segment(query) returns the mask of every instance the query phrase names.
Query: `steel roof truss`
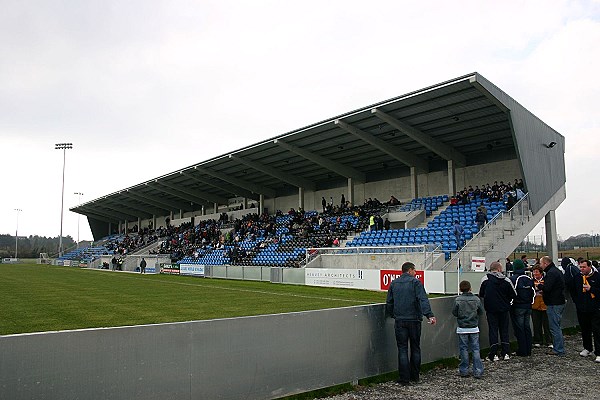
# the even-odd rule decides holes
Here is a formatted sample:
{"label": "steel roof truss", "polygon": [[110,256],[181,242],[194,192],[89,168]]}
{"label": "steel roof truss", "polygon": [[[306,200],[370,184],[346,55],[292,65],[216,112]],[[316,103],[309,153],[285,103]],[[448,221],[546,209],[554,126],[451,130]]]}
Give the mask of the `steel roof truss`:
{"label": "steel roof truss", "polygon": [[385,113],[378,109],[374,108],[370,111],[380,119],[397,129],[401,132],[410,137],[441,157],[447,160],[452,160],[459,166],[466,166],[466,159],[464,155],[456,150],[455,148],[437,140],[417,129]]}
{"label": "steel roof truss", "polygon": [[279,139],[275,139],[274,142],[281,147],[306,159],[320,166],[346,178],[351,178],[358,182],[366,182],[366,174],[346,165],[334,161],[309,151],[282,141]]}
{"label": "steel roof truss", "polygon": [[428,170],[428,165],[426,161],[405,150],[397,147],[371,134],[353,126],[341,120],[335,120],[334,123],[342,129],[347,132],[370,144],[372,146],[410,167],[416,167],[421,170],[427,172]]}
{"label": "steel roof truss", "polygon": [[262,194],[268,197],[272,198],[276,196],[275,190],[240,179],[223,173],[206,168],[195,167],[198,171],[214,177],[238,187],[245,189],[257,194]]}
{"label": "steel roof truss", "polygon": [[312,182],[302,177],[287,173],[278,168],[271,167],[259,162],[250,160],[231,154],[229,157],[249,167],[278,179],[291,185],[314,191],[317,186]]}

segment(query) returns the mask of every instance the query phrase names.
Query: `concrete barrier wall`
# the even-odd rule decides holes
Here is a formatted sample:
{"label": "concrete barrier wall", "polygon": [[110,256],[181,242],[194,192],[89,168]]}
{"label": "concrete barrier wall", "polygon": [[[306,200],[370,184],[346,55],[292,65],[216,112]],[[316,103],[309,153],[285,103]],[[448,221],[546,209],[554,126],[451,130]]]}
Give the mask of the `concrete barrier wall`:
{"label": "concrete barrier wall", "polygon": [[270,275],[271,267],[249,266],[229,266],[226,265],[222,266],[211,266],[207,267],[207,273],[205,277],[231,279],[267,281],[270,281]]}
{"label": "concrete barrier wall", "polygon": [[[392,320],[384,317],[384,304],[241,318],[139,326],[0,336],[0,398],[15,400],[44,399],[48,400],[83,399],[141,400],[164,399],[271,399],[330,386],[393,371],[397,368],[397,354]],[[424,363],[457,355],[456,323],[450,312],[453,304],[453,297],[431,299],[432,308],[438,319],[436,327],[423,323],[422,354]],[[575,311],[570,302],[563,318],[563,326],[574,326],[576,322]],[[487,326],[482,318],[480,322],[482,347],[488,347]]]}

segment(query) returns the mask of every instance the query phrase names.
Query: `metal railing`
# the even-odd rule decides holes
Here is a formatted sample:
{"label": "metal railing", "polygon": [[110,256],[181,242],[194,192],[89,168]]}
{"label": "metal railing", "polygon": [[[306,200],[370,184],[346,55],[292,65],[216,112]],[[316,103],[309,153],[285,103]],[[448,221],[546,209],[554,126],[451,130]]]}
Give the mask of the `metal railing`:
{"label": "metal railing", "polygon": [[411,261],[416,265],[420,264],[422,259],[422,269],[430,269],[434,262],[437,255],[443,256],[441,246],[433,244],[421,244],[419,245],[387,246],[346,247],[332,248],[312,248],[306,249],[305,261],[303,266],[308,266],[312,262],[323,256],[336,256],[352,258],[354,260],[344,265],[361,268],[360,264],[361,260],[359,256],[363,255],[392,256],[396,256],[400,254],[414,254],[415,256]]}
{"label": "metal railing", "polygon": [[488,254],[494,255],[494,258],[503,259],[505,256],[503,251],[493,251],[494,245],[499,241],[505,238],[507,234],[511,235],[525,224],[529,222],[531,215],[529,204],[529,195],[525,194],[511,209],[502,211],[495,216],[478,232],[457,252],[453,254],[443,268],[444,271],[452,265],[458,265],[459,258],[463,267],[473,256],[478,257]]}

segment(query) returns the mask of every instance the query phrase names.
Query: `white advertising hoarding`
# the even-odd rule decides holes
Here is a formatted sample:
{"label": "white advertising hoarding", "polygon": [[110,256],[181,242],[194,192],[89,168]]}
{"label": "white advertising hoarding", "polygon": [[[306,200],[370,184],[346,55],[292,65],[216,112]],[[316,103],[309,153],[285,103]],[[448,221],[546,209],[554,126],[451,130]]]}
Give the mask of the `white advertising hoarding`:
{"label": "white advertising hoarding", "polygon": [[[402,274],[401,270],[375,269],[334,269],[312,268],[305,268],[305,284],[311,286],[320,286],[374,290],[387,291],[391,282]],[[416,278],[423,283],[425,288],[428,293],[444,293],[445,288],[443,271],[417,271]]]}
{"label": "white advertising hoarding", "polygon": [[179,274],[184,275],[205,276],[205,265],[191,264],[180,264],[180,269]]}
{"label": "white advertising hoarding", "polygon": [[373,290],[378,288],[379,276],[379,270],[359,269],[333,269],[311,268],[305,268],[305,284],[311,286],[320,286],[346,288],[363,289],[369,289]]}
{"label": "white advertising hoarding", "polygon": [[485,257],[472,257],[471,270],[474,271],[484,271],[485,269],[486,260]]}

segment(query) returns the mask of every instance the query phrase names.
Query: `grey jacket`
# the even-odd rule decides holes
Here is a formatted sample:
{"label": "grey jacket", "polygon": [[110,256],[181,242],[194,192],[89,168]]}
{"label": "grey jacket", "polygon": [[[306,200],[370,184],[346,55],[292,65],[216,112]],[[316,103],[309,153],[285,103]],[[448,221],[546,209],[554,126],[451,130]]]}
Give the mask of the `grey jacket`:
{"label": "grey jacket", "polygon": [[484,310],[480,299],[471,292],[466,292],[456,297],[452,313],[457,319],[457,323],[460,328],[474,328],[478,326],[479,316],[483,314]]}
{"label": "grey jacket", "polygon": [[431,309],[427,294],[423,286],[419,280],[411,276],[407,273],[403,273],[400,277],[396,278],[390,285],[387,296],[386,303],[386,314],[398,320],[407,321],[422,321],[423,315],[429,318],[434,316]]}

